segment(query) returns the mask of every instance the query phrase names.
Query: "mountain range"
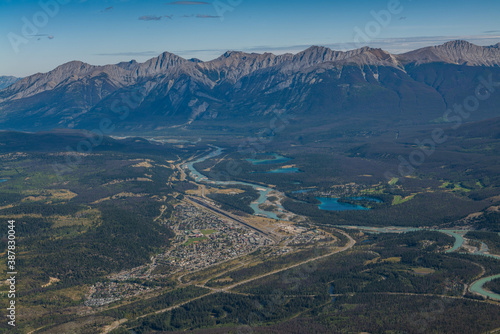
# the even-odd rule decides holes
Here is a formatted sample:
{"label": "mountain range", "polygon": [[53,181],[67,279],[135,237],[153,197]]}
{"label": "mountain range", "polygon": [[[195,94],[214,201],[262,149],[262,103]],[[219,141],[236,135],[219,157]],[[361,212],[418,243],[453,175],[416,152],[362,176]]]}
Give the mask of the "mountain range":
{"label": "mountain range", "polygon": [[0,76],[0,90],[6,88],[14,83],[18,80],[21,79],[13,76]]}
{"label": "mountain range", "polygon": [[[195,59],[188,59],[166,52],[143,63],[134,61],[102,66],[94,66],[78,61],[66,63],[47,73],[38,73],[21,79],[0,77],[0,129],[33,131],[60,128],[92,129],[104,118],[110,118],[118,129],[130,131],[155,131],[177,128],[215,127],[237,125],[257,127],[279,114],[293,115],[293,120],[301,125],[330,124],[349,121],[354,124],[380,124],[386,126],[425,124],[437,121],[447,109],[474,94],[482,76],[500,82],[500,44],[483,47],[464,41],[452,41],[438,46],[432,46],[397,55],[383,50],[366,47],[345,52],[314,46],[296,54],[275,55],[270,53],[259,54],[228,51],[216,59],[205,62]],[[471,120],[481,120],[498,115],[499,94],[492,94],[481,105],[480,111],[471,116]]]}

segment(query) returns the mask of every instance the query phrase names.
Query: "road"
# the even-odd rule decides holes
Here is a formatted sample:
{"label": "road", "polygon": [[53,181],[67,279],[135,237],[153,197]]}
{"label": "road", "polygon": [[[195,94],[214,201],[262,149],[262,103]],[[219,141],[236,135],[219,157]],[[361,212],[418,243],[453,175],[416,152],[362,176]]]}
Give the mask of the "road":
{"label": "road", "polygon": [[[343,231],[337,230],[340,233],[347,237],[349,241],[346,245],[330,253],[306,260],[296,264],[290,266],[285,268],[279,269],[254,277],[241,282],[236,283],[227,287],[218,289],[213,289],[208,293],[201,296],[196,297],[175,305],[171,306],[167,308],[155,311],[141,316],[135,319],[139,319],[147,317],[152,315],[164,313],[205,297],[217,293],[234,293],[230,291],[230,290],[236,287],[259,279],[275,274],[315,261],[319,260],[338,253],[346,251],[350,249],[355,245],[356,241],[349,235]],[[107,331],[102,333],[108,333]]]}
{"label": "road", "polygon": [[186,196],[186,198],[193,202],[206,208],[216,213],[232,220],[259,233],[262,234],[267,237],[272,239],[273,241],[278,242],[279,240],[276,236],[255,227],[247,223],[240,219],[233,216],[226,212],[207,203],[199,199],[197,199],[191,196]]}
{"label": "road", "polygon": [[261,278],[282,272],[302,265],[330,256],[334,254],[342,252],[347,250],[351,248],[356,244],[355,240],[351,236],[346,233],[338,231],[348,237],[349,241],[347,245],[334,251],[330,253],[307,260],[285,268],[275,270],[271,272],[261,275],[257,277],[251,278],[241,282],[236,283],[221,290],[228,291],[240,285],[242,285]]}

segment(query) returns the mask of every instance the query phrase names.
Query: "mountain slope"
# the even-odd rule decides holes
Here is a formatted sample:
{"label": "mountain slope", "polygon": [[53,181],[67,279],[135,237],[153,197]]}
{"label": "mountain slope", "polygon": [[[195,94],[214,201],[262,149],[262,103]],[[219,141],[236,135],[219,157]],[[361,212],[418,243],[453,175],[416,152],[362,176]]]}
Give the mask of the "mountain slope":
{"label": "mountain slope", "polygon": [[[500,45],[483,47],[462,41],[454,41],[438,46],[425,48],[400,55],[394,55],[383,50],[365,47],[345,52],[335,51],[325,47],[312,47],[294,55],[252,54],[230,51],[211,61],[188,60],[166,52],[143,63],[125,62],[114,65],[95,66],[75,61],[64,64],[47,73],[41,73],[21,79],[0,92],[0,127],[5,129],[28,130],[48,130],[54,128],[94,128],[104,118],[109,118],[120,128],[134,131],[157,130],[181,125],[189,127],[201,124],[215,125],[221,122],[236,126],[244,120],[246,126],[255,127],[278,114],[286,112],[305,122],[333,123],[341,120],[362,118],[383,124],[412,124],[425,123],[440,117],[446,109],[474,92],[479,75],[500,75]],[[494,105],[500,101],[499,97],[493,96],[482,104],[483,113],[475,115],[471,119],[484,119],[496,112]]]}
{"label": "mountain slope", "polygon": [[16,81],[20,79],[12,76],[0,76],[0,90],[6,88],[16,82]]}
{"label": "mountain slope", "polygon": [[405,62],[411,62],[417,64],[436,62],[440,62],[452,64],[472,66],[500,66],[500,43],[490,46],[483,47],[475,45],[466,41],[458,40],[445,43],[443,45],[427,47],[399,55],[399,59]]}

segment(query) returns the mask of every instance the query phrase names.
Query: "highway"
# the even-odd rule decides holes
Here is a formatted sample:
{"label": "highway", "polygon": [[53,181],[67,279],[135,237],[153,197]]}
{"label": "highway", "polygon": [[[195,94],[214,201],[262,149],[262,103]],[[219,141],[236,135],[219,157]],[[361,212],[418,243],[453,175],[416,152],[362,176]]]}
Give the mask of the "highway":
{"label": "highway", "polygon": [[249,228],[253,230],[270,238],[276,242],[278,241],[277,237],[271,234],[253,226],[247,223],[242,220],[237,218],[222,210],[203,201],[199,199],[195,198],[191,196],[186,196],[186,198],[193,202],[206,208],[221,215]]}

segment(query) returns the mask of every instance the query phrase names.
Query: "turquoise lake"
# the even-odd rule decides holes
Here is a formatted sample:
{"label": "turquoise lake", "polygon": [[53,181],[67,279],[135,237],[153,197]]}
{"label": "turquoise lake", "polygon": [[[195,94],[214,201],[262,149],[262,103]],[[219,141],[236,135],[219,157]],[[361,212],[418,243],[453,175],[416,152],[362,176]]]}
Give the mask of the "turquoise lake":
{"label": "turquoise lake", "polygon": [[356,205],[348,203],[340,203],[338,202],[339,198],[321,197],[315,197],[322,203],[320,204],[319,205],[319,209],[329,211],[343,211],[364,210],[368,210],[370,209],[359,205]]}
{"label": "turquoise lake", "polygon": [[292,167],[288,168],[283,168],[272,170],[265,173],[273,173],[271,174],[280,173],[298,173],[300,172],[298,168]]}
{"label": "turquoise lake", "polygon": [[273,158],[274,159],[246,159],[246,160],[254,165],[258,165],[275,164],[281,164],[287,162],[292,159],[284,157],[275,153],[272,154]]}

